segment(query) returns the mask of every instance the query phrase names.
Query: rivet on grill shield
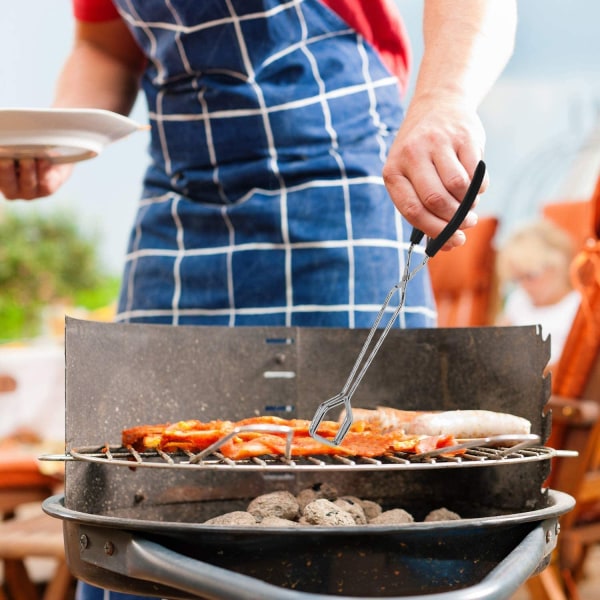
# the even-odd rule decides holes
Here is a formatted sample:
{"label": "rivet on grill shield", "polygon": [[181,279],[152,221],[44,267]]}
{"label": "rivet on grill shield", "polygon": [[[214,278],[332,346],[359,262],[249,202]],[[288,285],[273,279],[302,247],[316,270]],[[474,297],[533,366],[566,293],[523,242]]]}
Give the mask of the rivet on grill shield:
{"label": "rivet on grill shield", "polygon": [[115,549],[114,544],[110,541],[106,541],[104,545],[104,551],[106,555],[111,556],[114,554]]}

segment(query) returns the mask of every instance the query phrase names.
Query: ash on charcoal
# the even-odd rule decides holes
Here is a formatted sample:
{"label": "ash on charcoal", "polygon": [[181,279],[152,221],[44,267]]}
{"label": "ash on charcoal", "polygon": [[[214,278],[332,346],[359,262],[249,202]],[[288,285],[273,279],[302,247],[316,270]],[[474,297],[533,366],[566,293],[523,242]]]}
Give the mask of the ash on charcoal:
{"label": "ash on charcoal", "polygon": [[357,525],[352,515],[343,510],[330,501],[325,499],[318,499],[305,506],[302,516],[307,523],[315,525],[338,526],[346,526]]}
{"label": "ash on charcoal", "polygon": [[300,523],[299,522],[281,518],[279,517],[270,516],[257,521],[257,525],[261,526],[270,527],[284,528],[289,527],[299,527]]}
{"label": "ash on charcoal", "polygon": [[352,503],[360,505],[368,522],[377,516],[382,513],[382,508],[380,504],[370,500],[364,500],[360,498],[353,496],[343,496],[339,499]]}
{"label": "ash on charcoal", "polygon": [[258,518],[277,517],[292,521],[296,519],[299,513],[300,508],[297,500],[291,492],[283,491],[278,491],[259,496],[250,502],[246,511]]}
{"label": "ash on charcoal", "polygon": [[379,515],[370,521],[370,524],[386,525],[403,524],[414,522],[414,519],[410,513],[402,509],[397,508],[383,512]]}
{"label": "ash on charcoal", "polygon": [[311,487],[301,490],[296,497],[301,511],[310,503],[318,499],[325,499],[333,501],[338,497],[338,492],[336,488],[326,483],[317,483]]}
{"label": "ash on charcoal", "polygon": [[438,509],[433,510],[427,514],[424,520],[426,522],[432,522],[452,520],[459,520],[462,518],[458,514],[446,508],[443,507]]}
{"label": "ash on charcoal", "polygon": [[360,503],[352,501],[350,498],[343,499],[339,498],[334,501],[335,505],[344,511],[351,515],[357,525],[363,525],[367,523],[367,519],[363,509]]}
{"label": "ash on charcoal", "polygon": [[[253,499],[247,506],[247,511],[233,511],[206,521],[206,525],[233,526],[255,526],[289,528],[301,526],[327,526],[334,527],[372,525],[404,525],[415,522],[414,517],[403,508],[394,508],[384,511],[379,503],[349,495],[338,497],[335,488],[327,484],[316,484],[310,488],[303,489],[295,496],[287,491],[278,491],[264,494]],[[458,514],[444,507],[429,511],[424,521],[439,521],[456,520],[461,518]]]}
{"label": "ash on charcoal", "polygon": [[250,525],[256,525],[256,518],[248,512],[240,511],[236,511],[224,514],[208,520],[204,524],[208,525],[227,526],[237,526],[241,525],[245,526]]}

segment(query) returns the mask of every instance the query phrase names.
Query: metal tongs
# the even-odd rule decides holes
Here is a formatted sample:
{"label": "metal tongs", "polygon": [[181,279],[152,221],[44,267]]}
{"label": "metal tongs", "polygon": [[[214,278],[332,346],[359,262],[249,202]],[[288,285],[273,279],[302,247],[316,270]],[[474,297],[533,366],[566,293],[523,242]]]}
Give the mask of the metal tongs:
{"label": "metal tongs", "polygon": [[[451,220],[436,238],[428,240],[424,251],[425,255],[421,263],[411,270],[411,258],[414,247],[420,243],[424,236],[423,232],[415,228],[412,229],[403,275],[401,279],[389,292],[379,311],[347,380],[341,391],[336,395],[320,404],[315,413],[309,427],[309,433],[314,439],[331,446],[339,446],[346,435],[353,422],[351,399],[402,309],[404,305],[407,284],[443,246],[462,223],[474,203],[482,184],[486,169],[484,162],[480,161],[477,166],[473,177],[465,196]],[[328,411],[344,404],[344,415],[342,423],[333,440],[325,438],[316,432]],[[399,303],[366,359],[367,352],[372,343],[380,323],[395,291],[399,291]]]}

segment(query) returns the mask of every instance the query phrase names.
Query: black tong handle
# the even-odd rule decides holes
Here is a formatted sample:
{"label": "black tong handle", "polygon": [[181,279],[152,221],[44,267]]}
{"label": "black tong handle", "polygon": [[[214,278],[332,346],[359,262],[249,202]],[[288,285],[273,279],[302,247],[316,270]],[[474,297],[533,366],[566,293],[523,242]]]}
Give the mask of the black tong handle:
{"label": "black tong handle", "polygon": [[[480,161],[475,170],[473,178],[466,193],[455,214],[438,236],[428,240],[425,250],[425,254],[431,258],[438,252],[462,223],[477,197],[485,175],[486,167],[484,162]],[[424,234],[420,229],[413,228],[410,238],[411,244],[418,244],[422,239]]]}

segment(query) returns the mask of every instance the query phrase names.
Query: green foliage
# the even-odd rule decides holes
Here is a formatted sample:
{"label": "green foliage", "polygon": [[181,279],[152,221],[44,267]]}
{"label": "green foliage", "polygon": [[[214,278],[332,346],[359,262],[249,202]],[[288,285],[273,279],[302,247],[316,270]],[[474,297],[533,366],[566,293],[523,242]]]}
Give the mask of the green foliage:
{"label": "green foliage", "polygon": [[99,265],[96,250],[97,240],[82,232],[75,218],[63,212],[44,214],[33,211],[12,211],[2,207],[0,214],[0,337],[2,341],[34,337],[40,333],[42,310],[53,302],[93,309],[108,304],[115,299],[118,289],[118,279],[103,272]]}

